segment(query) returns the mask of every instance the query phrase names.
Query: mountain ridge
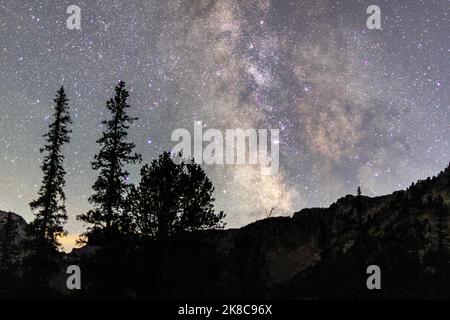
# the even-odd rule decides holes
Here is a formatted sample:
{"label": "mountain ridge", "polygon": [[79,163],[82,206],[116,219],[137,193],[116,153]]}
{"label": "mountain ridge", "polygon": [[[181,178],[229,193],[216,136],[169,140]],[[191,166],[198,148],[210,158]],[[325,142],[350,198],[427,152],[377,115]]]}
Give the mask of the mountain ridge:
{"label": "mountain ridge", "polygon": [[[143,244],[124,266],[121,252],[110,252],[119,262],[126,289],[120,286],[108,290],[108,294],[115,290],[115,297],[139,298],[158,297],[164,292],[164,297],[175,298],[281,298],[297,299],[309,298],[411,298],[450,297],[450,290],[442,283],[449,283],[449,247],[442,248],[442,238],[445,234],[445,244],[450,231],[448,218],[450,199],[450,165],[434,177],[414,182],[407,189],[376,197],[348,195],[342,197],[326,208],[305,208],[289,216],[269,217],[236,229],[201,231],[186,235],[169,243],[170,255],[161,260],[161,243]],[[95,284],[99,275],[97,262],[102,255],[102,247],[89,242],[85,247],[74,250],[63,259],[62,270],[65,264],[76,264],[92,270],[86,281]],[[366,286],[366,270],[369,265],[380,266],[383,276],[383,290],[369,291]],[[66,290],[61,279],[56,286],[64,296],[71,297],[72,293]],[[135,278],[145,277],[154,288],[151,292]],[[164,277],[146,274],[146,268],[154,270],[164,269]],[[98,292],[90,291],[85,296],[95,296]]]}

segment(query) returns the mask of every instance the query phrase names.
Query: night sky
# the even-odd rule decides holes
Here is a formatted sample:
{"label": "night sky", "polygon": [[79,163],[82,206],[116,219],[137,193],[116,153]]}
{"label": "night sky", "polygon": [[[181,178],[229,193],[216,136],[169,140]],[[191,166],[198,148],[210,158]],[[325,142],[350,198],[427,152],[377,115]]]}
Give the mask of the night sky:
{"label": "night sky", "polygon": [[[12,210],[30,220],[32,216],[28,203],[36,197],[41,178],[39,149],[52,114],[53,98],[61,84],[65,85],[73,120],[72,143],[65,148],[69,223],[65,227],[72,233],[84,232],[84,226],[74,218],[91,207],[87,203],[96,174],[89,165],[99,148],[95,143],[103,129],[99,122],[109,116],[105,106],[119,80],[125,81],[130,94],[130,114],[140,118],[130,130],[130,139],[136,143],[145,163],[177,144],[170,140],[173,129],[184,128],[193,131],[194,121],[202,121],[207,128],[280,128],[280,173],[274,176],[262,176],[258,166],[204,166],[216,189],[216,207],[227,212],[228,227],[235,227],[266,217],[273,206],[273,215],[288,215],[305,207],[329,205],[342,195],[356,192],[357,186],[361,186],[363,194],[374,196],[405,188],[414,181],[438,173],[450,162],[450,0],[352,1],[302,0],[297,1],[269,0],[235,1],[230,0],[90,1],[60,1],[0,0],[0,210]],[[382,30],[370,30],[366,27],[367,7],[373,3],[381,8]],[[74,3],[81,8],[81,30],[68,30],[66,8]],[[140,165],[130,166],[130,182],[137,182]]]}

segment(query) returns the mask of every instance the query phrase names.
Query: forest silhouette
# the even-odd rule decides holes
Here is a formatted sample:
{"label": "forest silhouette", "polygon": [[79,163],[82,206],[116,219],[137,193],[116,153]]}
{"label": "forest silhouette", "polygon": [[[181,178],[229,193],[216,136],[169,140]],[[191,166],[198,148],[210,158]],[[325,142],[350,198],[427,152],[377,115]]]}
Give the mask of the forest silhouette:
{"label": "forest silhouette", "polygon": [[[44,137],[42,168],[43,177],[36,199],[30,203],[35,219],[26,226],[26,233],[21,242],[14,213],[7,213],[0,227],[0,298],[13,299],[162,299],[185,298],[286,299],[321,298],[450,298],[449,281],[450,246],[448,221],[450,194],[450,166],[436,177],[413,184],[407,190],[376,198],[365,197],[358,186],[356,196],[345,196],[328,208],[305,209],[291,217],[272,217],[235,230],[223,230],[225,214],[214,209],[214,186],[198,163],[167,152],[141,167],[139,184],[128,183],[127,165],[142,163],[142,156],[134,152],[135,144],[128,140],[128,131],[137,119],[129,115],[128,93],[122,80],[115,88],[115,96],[105,103],[109,118],[102,121],[104,130],[97,142],[99,150],[91,164],[97,175],[89,201],[92,209],[78,216],[88,227],[81,241],[85,246],[67,255],[60,251],[59,237],[67,233],[63,227],[67,220],[65,188],[64,146],[70,142],[71,122],[69,103],[63,87],[57,90],[53,118]],[[366,286],[366,267],[373,264],[379,265],[383,273],[383,290],[369,291]],[[66,286],[66,267],[77,264],[82,271],[82,290],[69,290]]]}

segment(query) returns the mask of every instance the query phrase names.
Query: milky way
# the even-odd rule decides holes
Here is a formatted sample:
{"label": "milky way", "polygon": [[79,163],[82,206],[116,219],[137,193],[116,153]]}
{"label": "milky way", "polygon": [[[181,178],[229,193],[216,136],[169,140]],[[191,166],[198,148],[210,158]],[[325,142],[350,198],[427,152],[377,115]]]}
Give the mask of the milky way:
{"label": "milky way", "polygon": [[[131,130],[131,137],[147,163],[175,144],[170,139],[172,131],[178,128],[193,130],[194,121],[202,121],[207,128],[280,128],[280,173],[274,176],[261,176],[259,167],[253,165],[235,166],[204,166],[215,186],[216,206],[226,212],[228,227],[236,227],[267,216],[274,207],[272,215],[288,215],[304,207],[328,205],[339,197],[352,192],[360,185],[364,194],[372,196],[407,187],[412,181],[432,175],[444,168],[450,160],[450,2],[445,0],[409,1],[336,1],[319,0],[281,1],[260,0],[244,1],[219,0],[117,1],[24,1],[0,0],[0,82],[0,209],[14,211],[32,219],[28,204],[36,195],[41,179],[39,150],[52,112],[52,100],[60,84],[65,85],[74,122],[72,142],[66,149],[67,188],[69,221],[67,229],[74,234],[85,230],[75,217],[89,208],[88,200],[96,173],[89,166],[98,147],[95,143],[102,130],[100,123],[108,115],[104,106],[118,80],[124,80],[130,92],[131,113],[141,118]],[[366,27],[367,7],[375,3],[381,8],[382,30],[370,30]],[[81,8],[81,30],[68,30],[66,8],[75,3]],[[131,166],[130,182],[137,182],[139,166]]]}

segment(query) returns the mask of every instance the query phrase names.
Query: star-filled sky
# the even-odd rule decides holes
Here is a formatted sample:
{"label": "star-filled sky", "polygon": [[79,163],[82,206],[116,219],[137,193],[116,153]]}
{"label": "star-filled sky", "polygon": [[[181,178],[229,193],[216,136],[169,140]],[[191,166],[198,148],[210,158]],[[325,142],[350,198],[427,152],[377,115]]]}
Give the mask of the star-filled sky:
{"label": "star-filled sky", "polygon": [[[436,174],[450,162],[450,0],[351,1],[323,0],[206,0],[62,1],[0,0],[0,210],[13,210],[29,220],[33,217],[27,204],[36,196],[41,178],[39,149],[51,115],[54,95],[61,84],[65,85],[73,118],[72,143],[65,148],[69,221],[66,227],[71,233],[83,233],[84,227],[74,217],[90,208],[87,199],[92,193],[91,186],[97,174],[89,166],[99,147],[94,143],[103,130],[99,123],[108,116],[104,102],[113,95],[113,86],[124,79],[130,92],[131,115],[140,117],[129,133],[146,163],[165,150],[169,150],[176,144],[170,140],[173,129],[184,128],[193,131],[194,121],[202,121],[207,128],[280,128],[280,172],[273,176],[261,176],[260,167],[253,165],[204,166],[216,189],[216,207],[227,212],[228,227],[235,227],[266,217],[273,206],[273,215],[287,215],[305,207],[328,205],[346,193],[355,193],[359,184],[366,195],[380,195],[407,187],[412,181]],[[381,8],[382,30],[368,30],[366,8],[373,3]],[[68,30],[66,8],[73,3],[81,8],[81,30]],[[140,165],[130,166],[130,182],[137,182]]]}

